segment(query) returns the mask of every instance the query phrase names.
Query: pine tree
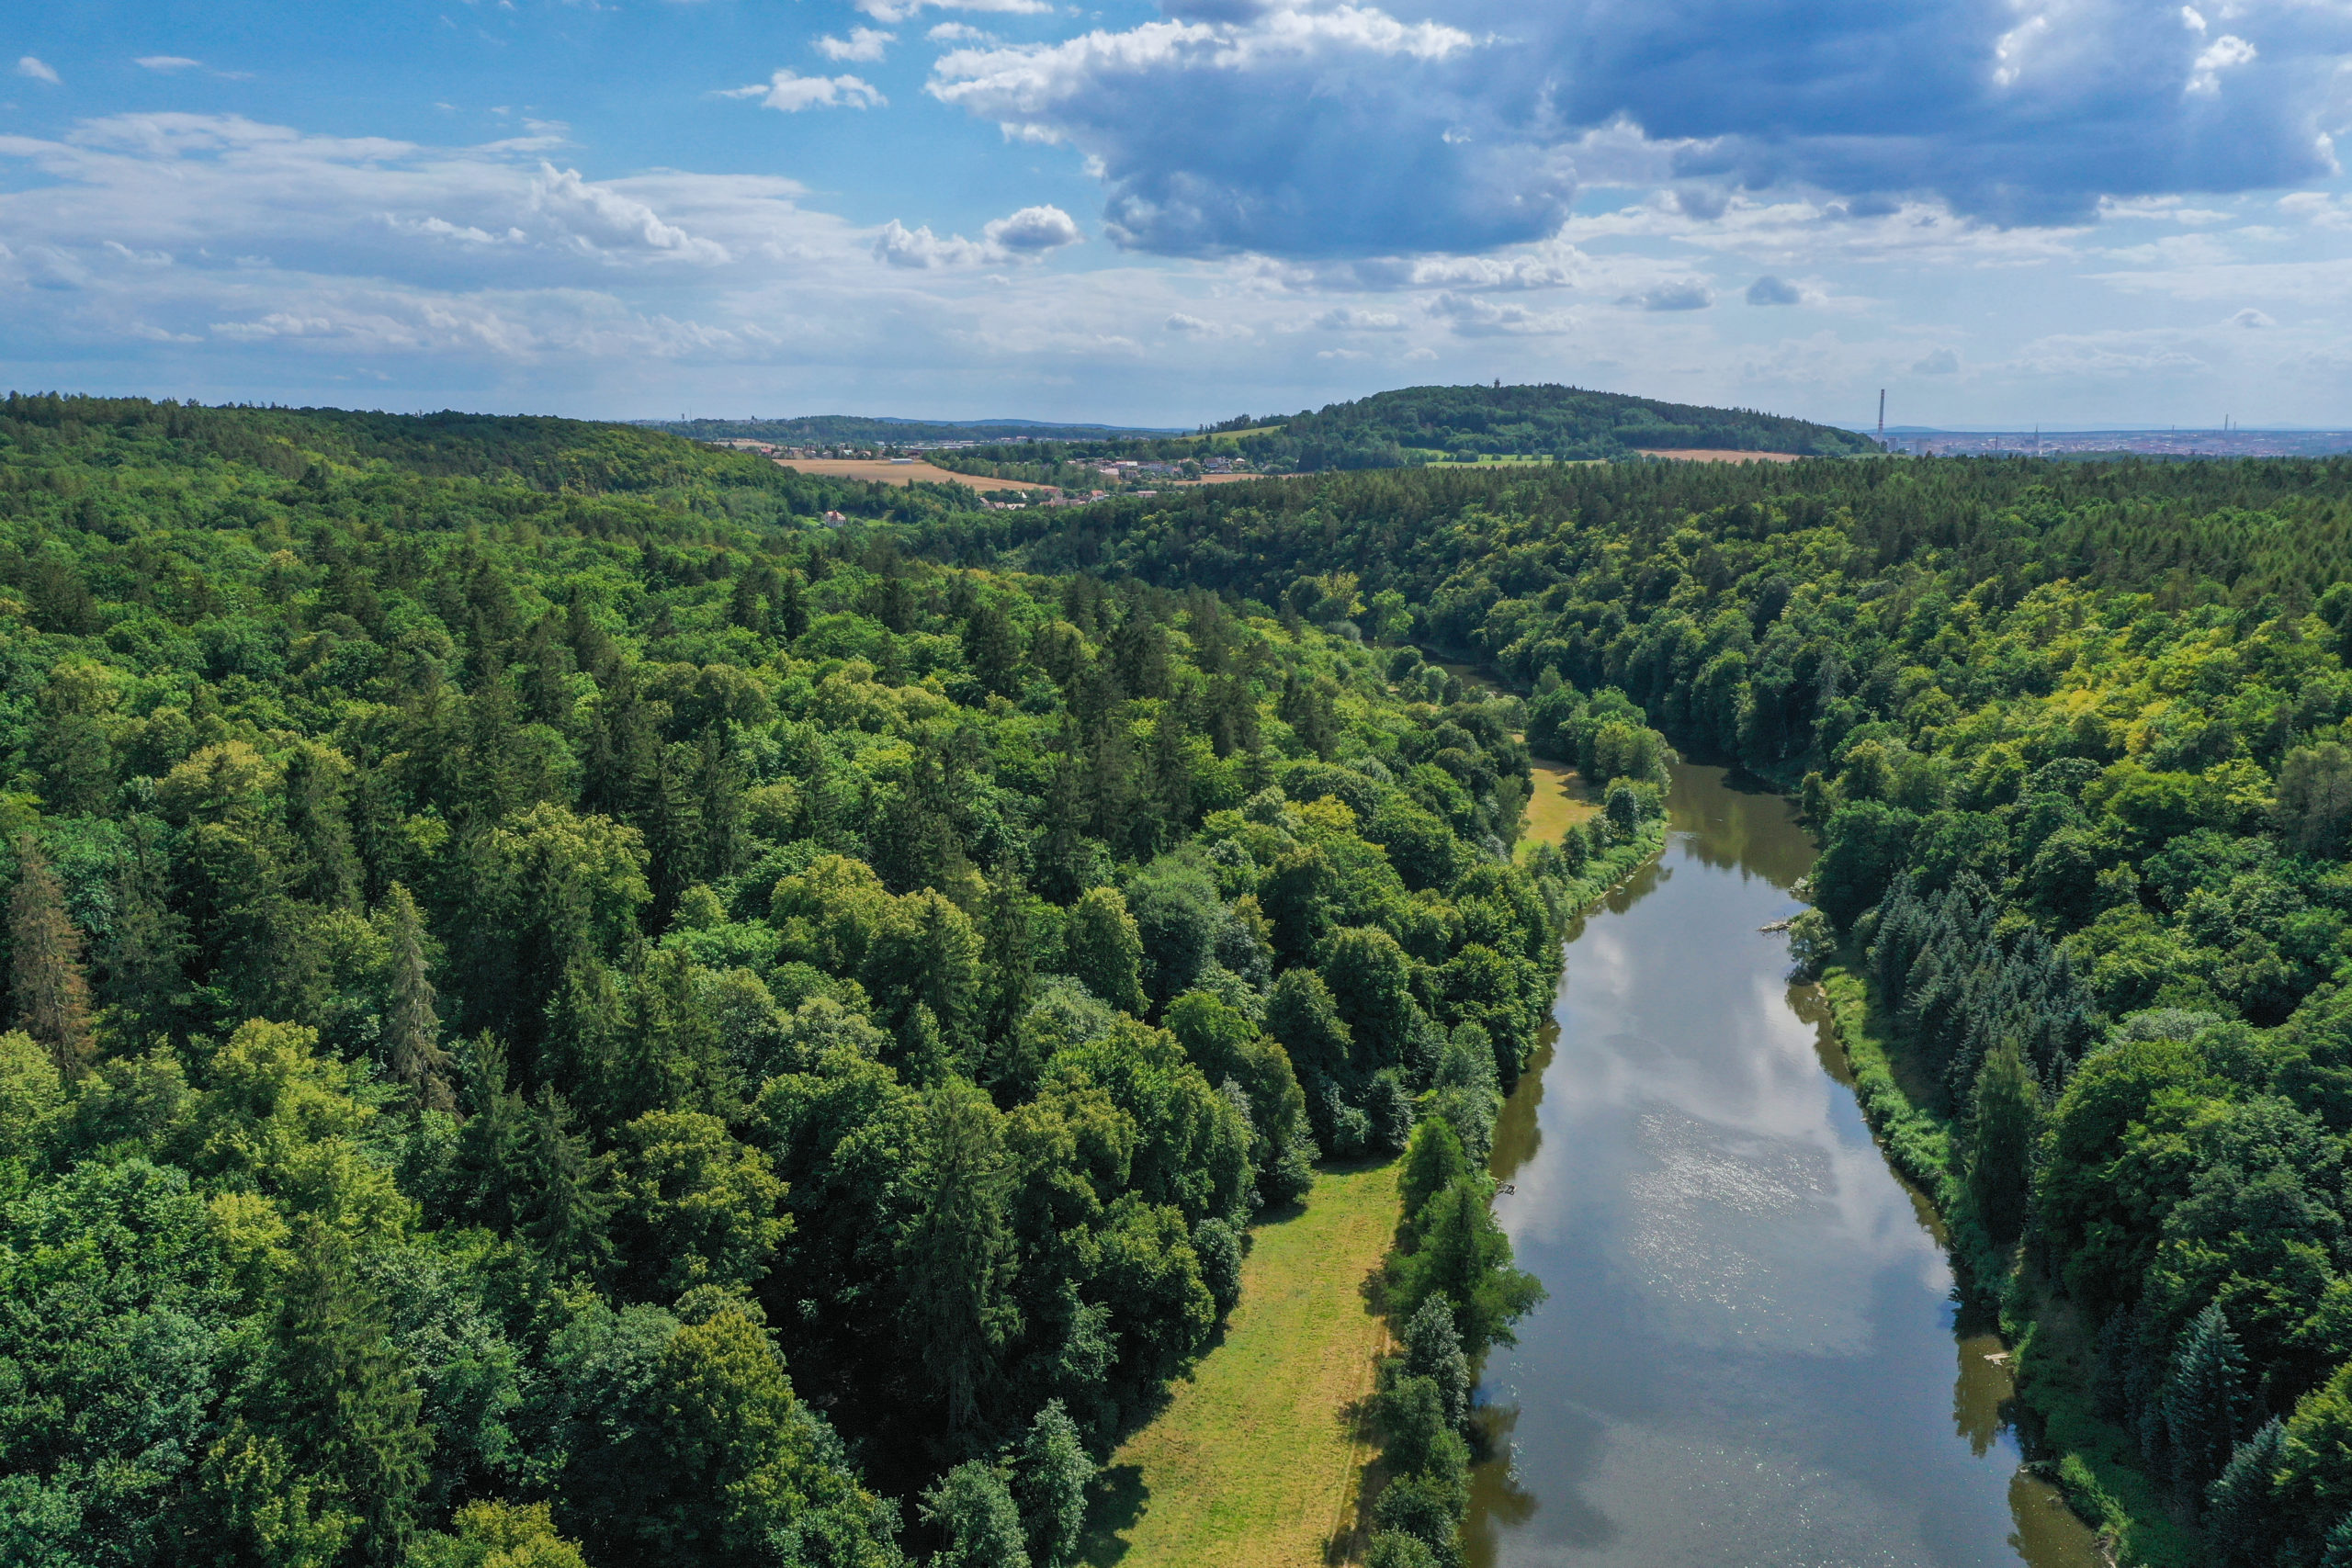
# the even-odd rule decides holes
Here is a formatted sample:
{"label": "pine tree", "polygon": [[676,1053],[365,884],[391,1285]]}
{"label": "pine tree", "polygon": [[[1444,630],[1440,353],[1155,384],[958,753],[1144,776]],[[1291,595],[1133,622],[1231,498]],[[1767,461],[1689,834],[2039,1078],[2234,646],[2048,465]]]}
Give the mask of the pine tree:
{"label": "pine tree", "polygon": [[570,1109],[551,1085],[543,1085],[527,1128],[525,1161],[529,1179],[521,1231],[554,1269],[595,1277],[609,1264],[612,1249],[606,1227],[616,1201],[609,1189],[610,1156],[594,1153],[585,1134],[574,1130]]}
{"label": "pine tree", "polygon": [[1034,982],[1035,959],[1027,890],[1022,886],[1016,866],[1009,860],[1000,861],[989,882],[983,920],[983,958],[985,980],[978,1023],[983,1039],[991,1043],[1008,1042],[1027,1007]]}
{"label": "pine tree", "polygon": [[393,1077],[415,1090],[420,1105],[432,1110],[451,1110],[455,1104],[446,1078],[450,1058],[439,1043],[441,1022],[436,1010],[437,993],[426,972],[424,924],[415,902],[402,884],[392,883],[379,914],[388,948],[387,993],[383,1021],[382,1048],[385,1064]]}
{"label": "pine tree", "polygon": [[967,1080],[950,1077],[926,1092],[922,1146],[910,1185],[916,1214],[899,1240],[901,1280],[909,1303],[903,1326],[944,1405],[951,1432],[963,1435],[977,1422],[983,1399],[997,1381],[999,1358],[1018,1327],[1019,1314],[1008,1293],[1013,1259],[1005,1217],[1005,1158],[1000,1114],[984,1093]]}
{"label": "pine tree", "polygon": [[1442,1299],[1433,1297],[1424,1303],[1407,1325],[1404,1371],[1408,1376],[1429,1379],[1437,1391],[1448,1425],[1458,1431],[1467,1423],[1473,1382],[1471,1370],[1452,1310]]}
{"label": "pine tree", "polygon": [[351,1269],[348,1242],[317,1220],[306,1220],[295,1247],[296,1264],[286,1282],[273,1327],[273,1358],[266,1408],[272,1422],[287,1433],[291,1450],[341,1482],[362,1525],[356,1546],[361,1560],[372,1564],[401,1564],[412,1531],[416,1496],[426,1480],[433,1436],[419,1418],[422,1399],[406,1359],[392,1342],[378,1303]]}
{"label": "pine tree", "polygon": [[2033,1152],[2039,1134],[2041,1090],[2014,1038],[2006,1039],[1985,1057],[1974,1081],[1971,1157],[1967,1168],[1968,1190],[1990,1236],[2003,1246],[2016,1239],[2023,1227],[2030,1194]]}
{"label": "pine tree", "polygon": [[2335,1525],[2327,1535],[2319,1568],[2352,1568],[2352,1514],[2348,1514]]}
{"label": "pine tree", "polygon": [[33,835],[24,834],[16,842],[19,876],[10,904],[11,990],[16,1024],[46,1049],[62,1075],[74,1078],[85,1070],[94,1051],[88,986],[82,970],[84,939],[65,907],[62,886],[50,860]]}
{"label": "pine tree", "polygon": [[775,609],[775,626],[787,644],[806,634],[808,625],[808,617],[803,594],[801,575],[797,571],[786,570],[783,575],[781,593]]}
{"label": "pine tree", "polygon": [[293,847],[296,868],[289,891],[297,896],[331,908],[350,908],[357,903],[360,874],[343,801],[342,776],[349,768],[344,759],[322,747],[302,743],[288,753],[283,782],[286,824]]}
{"label": "pine tree", "polygon": [[2222,1472],[2233,1456],[2249,1404],[2245,1359],[2217,1301],[2195,1318],[2175,1350],[2161,1400],[2176,1481],[2194,1497]]}
{"label": "pine tree", "polygon": [[2204,1527],[2207,1539],[2222,1551],[2233,1563],[2269,1567],[2276,1549],[2274,1480],[2285,1464],[2286,1442],[2283,1423],[2274,1417],[2237,1447],[2218,1479],[2206,1490]]}
{"label": "pine tree", "polygon": [[1072,1568],[1079,1561],[1089,1490],[1097,1470],[1062,1402],[1056,1398],[1038,1411],[1014,1458],[1012,1489],[1020,1510],[1030,1559],[1035,1568]]}
{"label": "pine tree", "polygon": [[115,916],[100,953],[106,971],[100,996],[106,1004],[105,1023],[109,1039],[126,1051],[143,1051],[159,1037],[175,1038],[183,1025],[188,988],[183,968],[191,950],[186,918],[169,901],[168,867],[159,841],[159,826],[152,818],[135,817],[126,825],[127,853],[119,861],[111,880]]}

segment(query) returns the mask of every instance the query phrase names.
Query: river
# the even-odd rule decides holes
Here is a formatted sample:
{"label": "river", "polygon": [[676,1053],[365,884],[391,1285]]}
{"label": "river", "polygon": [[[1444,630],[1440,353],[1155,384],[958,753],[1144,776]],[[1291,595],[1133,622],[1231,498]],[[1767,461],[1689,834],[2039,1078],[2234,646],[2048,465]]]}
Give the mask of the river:
{"label": "river", "polygon": [[1477,1471],[1466,1540],[1473,1567],[1805,1568],[1924,1564],[2095,1568],[2092,1536],[2021,1463],[2018,1437],[2002,1416],[2011,1381],[1996,1339],[1960,1315],[1935,1215],[1884,1164],[1855,1102],[1817,990],[1789,985],[1786,938],[1758,930],[1801,908],[1788,889],[1810,867],[1814,847],[1779,796],[1731,788],[1722,770],[1683,765],[1673,775],[1668,848],[1572,930],[1551,1039],[1506,1104],[1497,1135],[1495,1213],[1550,1296],[1489,1359],[1480,1392],[1498,1456]]}

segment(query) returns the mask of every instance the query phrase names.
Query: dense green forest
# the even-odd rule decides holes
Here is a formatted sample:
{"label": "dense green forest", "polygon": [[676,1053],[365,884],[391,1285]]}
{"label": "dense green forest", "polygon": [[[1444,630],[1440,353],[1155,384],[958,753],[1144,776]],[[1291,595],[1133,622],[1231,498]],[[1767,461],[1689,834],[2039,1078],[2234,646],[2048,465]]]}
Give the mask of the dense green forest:
{"label": "dense green forest", "polygon": [[1977,1288],[2006,1300],[2029,1397],[2093,1434],[2085,1495],[2148,1499],[2139,1526],[2115,1518],[2123,1551],[2157,1552],[2201,1522],[2204,1562],[2314,1565],[2352,1548],[2352,1242],[2344,1169],[2352,1122],[2352,464],[2338,459],[2177,464],[1892,460],[1751,468],[1658,465],[1361,474],[1105,504],[1080,513],[946,520],[926,535],[937,554],[1261,596],[1309,624],[1399,629],[1490,661],[1531,687],[1530,741],[1629,773],[1647,767],[1643,714],[1690,753],[1738,763],[1795,793],[1824,841],[1803,957],[1851,955],[1930,1141],[1894,1149],[1907,1170],[1948,1188],[1964,1255],[1984,1260]]}
{"label": "dense green forest", "polygon": [[[1511,854],[1529,781],[1521,708],[1322,623],[1348,586],[1332,577],[1314,608],[1095,571],[923,560],[902,544],[964,536],[945,496],[828,483],[649,432],[569,423],[14,397],[0,406],[0,885],[6,887],[7,1035],[0,1036],[0,1558],[28,1564],[729,1564],[1059,1568],[1074,1561],[1095,1463],[1208,1344],[1233,1303],[1251,1216],[1313,1199],[1314,1162],[1412,1146],[1396,1282],[1410,1355],[1390,1371],[1384,1420],[1401,1474],[1374,1552],[1396,1565],[1453,1561],[1470,1366],[1532,1298],[1487,1210],[1482,1151],[1553,992],[1566,902],[1656,833],[1657,740],[1602,726],[1624,764],[1604,816],[1560,847]],[[875,526],[805,526],[833,509]]]}

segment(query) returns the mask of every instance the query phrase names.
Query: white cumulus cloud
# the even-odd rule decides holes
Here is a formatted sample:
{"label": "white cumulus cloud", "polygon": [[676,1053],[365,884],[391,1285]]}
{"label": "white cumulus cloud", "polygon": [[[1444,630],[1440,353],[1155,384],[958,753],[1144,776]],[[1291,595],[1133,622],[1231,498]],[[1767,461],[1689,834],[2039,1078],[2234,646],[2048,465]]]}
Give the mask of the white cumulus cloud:
{"label": "white cumulus cloud", "polygon": [[883,60],[887,47],[896,40],[896,33],[861,27],[853,28],[847,39],[830,35],[816,39],[815,49],[828,59],[837,62],[874,62]]}
{"label": "white cumulus cloud", "polygon": [[2253,44],[2233,34],[2225,34],[2214,39],[2196,58],[2185,90],[2193,95],[2211,96],[2219,92],[2221,72],[2250,63],[2257,58],[2257,50]]}
{"label": "white cumulus cloud", "polygon": [[958,234],[938,235],[927,225],[910,230],[895,219],[883,225],[871,248],[876,258],[894,267],[915,269],[980,265],[1036,259],[1067,246],[1082,243],[1083,236],[1073,219],[1057,207],[1044,205],[1026,208],[984,225],[981,240],[974,241]]}
{"label": "white cumulus cloud", "polygon": [[62,85],[59,73],[51,67],[36,57],[27,55],[19,58],[15,70],[18,75],[44,82],[52,85]]}
{"label": "white cumulus cloud", "polygon": [[1073,219],[1057,206],[1042,205],[1025,208],[986,225],[983,231],[986,242],[1002,252],[1026,255],[1039,255],[1082,242],[1083,236]]}
{"label": "white cumulus cloud", "polygon": [[856,9],[886,24],[899,23],[913,17],[927,6],[985,13],[1032,15],[1050,13],[1054,8],[1049,0],[854,0]]}
{"label": "white cumulus cloud", "polygon": [[769,82],[723,91],[719,96],[758,98],[762,106],[792,114],[811,108],[842,107],[863,108],[887,106],[887,99],[876,88],[856,76],[845,74],[837,77],[802,76],[787,68],[775,70]]}

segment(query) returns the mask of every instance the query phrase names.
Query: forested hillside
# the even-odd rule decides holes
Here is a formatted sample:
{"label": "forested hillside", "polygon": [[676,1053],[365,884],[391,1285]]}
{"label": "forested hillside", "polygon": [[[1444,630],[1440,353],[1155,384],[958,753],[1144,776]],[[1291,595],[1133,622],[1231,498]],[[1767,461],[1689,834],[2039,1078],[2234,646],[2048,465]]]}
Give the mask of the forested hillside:
{"label": "forested hillside", "polygon": [[1485,658],[1534,688],[1528,733],[1540,745],[1612,750],[1637,770],[1640,735],[1613,716],[1636,704],[1689,750],[1740,763],[1795,792],[1824,839],[1815,897],[1835,930],[1802,932],[1808,959],[1853,958],[1915,1109],[1893,1135],[1905,1169],[1944,1190],[1980,1289],[2005,1297],[2028,1391],[2072,1445],[2075,1501],[2135,1550],[2158,1550],[2169,1517],[2203,1526],[2202,1562],[2317,1564],[2352,1550],[2352,1255],[2344,1173],[2352,1121],[2352,465],[2338,460],[2090,466],[1896,460],[1747,468],[1647,466],[1358,475],[1108,504],[1083,514],[948,521],[930,536],[938,552],[1265,597],[1309,623],[1397,629]]}
{"label": "forested hillside", "polygon": [[[1554,989],[1564,898],[1591,852],[1622,852],[1655,812],[1656,746],[1634,745],[1606,816],[1558,851],[1510,854],[1529,782],[1517,707],[1249,596],[1053,569],[969,570],[901,556],[889,530],[801,526],[824,510],[922,525],[953,498],[816,480],[650,433],[570,423],[16,398],[0,406],[0,875],[8,890],[6,1035],[0,1037],[0,1559],[40,1564],[1069,1564],[1094,1461],[1208,1343],[1235,1297],[1244,1228],[1261,1208],[1312,1201],[1313,1161],[1396,1148],[1425,1128],[1406,1280],[1418,1338],[1453,1371],[1509,1325],[1503,1243],[1473,1161]],[[1458,1437],[1421,1427],[1452,1464],[1399,1524],[1442,1553],[1462,1510]]]}
{"label": "forested hillside", "polygon": [[1839,457],[1873,451],[1869,438],[1842,429],[1752,411],[1716,409],[1546,384],[1541,385],[1424,387],[1399,389],[1267,422],[1253,430],[1245,420],[1228,438],[1243,456],[1269,467],[1306,471],[1390,468],[1435,457],[1472,460],[1485,455],[1528,455],[1576,460],[1622,457],[1640,449],[1723,449]]}

